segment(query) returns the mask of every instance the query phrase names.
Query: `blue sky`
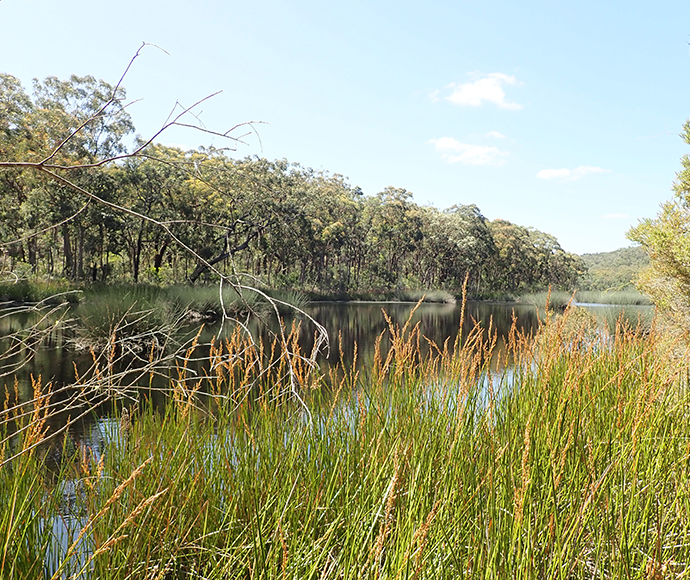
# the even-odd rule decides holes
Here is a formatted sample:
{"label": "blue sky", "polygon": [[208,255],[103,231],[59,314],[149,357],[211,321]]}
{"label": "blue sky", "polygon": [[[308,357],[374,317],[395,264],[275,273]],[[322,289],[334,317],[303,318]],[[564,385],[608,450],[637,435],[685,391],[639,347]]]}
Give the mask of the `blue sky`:
{"label": "blue sky", "polygon": [[[477,204],[488,219],[502,218],[554,234],[564,248],[577,253],[607,251],[629,244],[624,233],[640,219],[655,216],[662,201],[669,199],[680,156],[690,151],[678,135],[690,111],[690,1],[670,0],[660,3],[615,0],[574,2],[486,0],[405,2],[352,0],[347,2],[198,0],[194,2],[131,0],[106,3],[78,0],[0,0],[0,70],[18,77],[28,89],[33,78],[90,74],[114,84],[143,41],[160,46],[170,54],[148,46],[124,82],[130,99],[141,99],[130,110],[139,134],[150,135],[162,124],[177,101],[186,106],[218,90],[223,92],[204,104],[200,118],[208,128],[223,130],[245,121],[265,122],[234,155],[287,159],[315,169],[343,174],[371,196],[389,185],[409,189],[418,203],[444,208],[454,204]],[[177,146],[224,145],[220,139],[174,129],[160,139]]]}

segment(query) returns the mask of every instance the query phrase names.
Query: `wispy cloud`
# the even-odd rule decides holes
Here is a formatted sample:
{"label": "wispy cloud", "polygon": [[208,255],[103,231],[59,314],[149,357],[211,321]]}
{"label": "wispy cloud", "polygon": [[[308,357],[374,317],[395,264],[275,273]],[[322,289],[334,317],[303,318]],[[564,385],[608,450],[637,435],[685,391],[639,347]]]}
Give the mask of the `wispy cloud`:
{"label": "wispy cloud", "polygon": [[665,137],[671,135],[676,136],[677,134],[678,133],[668,130],[666,130],[661,133],[655,134],[656,135],[641,136],[636,138],[637,141],[655,139],[662,137]]}
{"label": "wispy cloud", "polygon": [[[504,86],[521,84],[516,77],[502,73],[479,74],[473,73],[474,80],[466,83],[451,83],[447,88],[451,89],[451,93],[444,98],[448,101],[459,106],[469,106],[478,107],[487,102],[493,103],[500,108],[516,110],[521,109],[523,105],[513,102],[507,101]],[[432,100],[438,100],[440,91],[436,91],[431,96]]]}
{"label": "wispy cloud", "polygon": [[608,214],[601,216],[605,219],[625,219],[630,218],[630,214],[616,213],[610,213],[612,214]]}
{"label": "wispy cloud", "polygon": [[540,179],[546,180],[569,181],[573,181],[578,180],[587,175],[593,174],[608,173],[610,170],[592,166],[580,166],[574,169],[569,169],[565,168],[559,169],[545,169],[538,172],[536,176]]}
{"label": "wispy cloud", "polygon": [[455,139],[450,137],[443,137],[438,139],[432,139],[428,143],[433,144],[437,152],[441,153],[441,158],[450,163],[461,163],[467,165],[489,165],[498,166],[503,164],[508,153],[500,150],[496,147],[461,143]]}
{"label": "wispy cloud", "polygon": [[503,134],[497,131],[491,131],[486,134],[486,137],[494,139],[506,139],[507,137]]}

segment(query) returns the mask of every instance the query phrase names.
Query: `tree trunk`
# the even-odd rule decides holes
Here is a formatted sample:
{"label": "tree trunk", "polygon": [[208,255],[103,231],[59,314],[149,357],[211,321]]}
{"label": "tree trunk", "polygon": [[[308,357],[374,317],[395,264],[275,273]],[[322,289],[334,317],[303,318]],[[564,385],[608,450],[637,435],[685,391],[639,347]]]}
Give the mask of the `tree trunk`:
{"label": "tree trunk", "polygon": [[157,274],[158,273],[162,265],[164,254],[168,246],[168,241],[165,241],[160,250],[155,254],[154,259],[154,268]]}
{"label": "tree trunk", "polygon": [[68,224],[63,224],[62,228],[63,240],[63,249],[64,257],[63,255],[64,262],[63,271],[67,276],[71,277],[72,272],[73,258],[69,232]]}

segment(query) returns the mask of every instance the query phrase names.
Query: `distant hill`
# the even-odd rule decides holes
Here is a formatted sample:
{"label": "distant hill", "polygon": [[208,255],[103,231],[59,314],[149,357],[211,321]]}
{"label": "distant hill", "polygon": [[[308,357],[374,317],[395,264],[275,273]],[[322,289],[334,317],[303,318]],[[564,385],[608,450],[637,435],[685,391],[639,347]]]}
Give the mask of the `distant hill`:
{"label": "distant hill", "polygon": [[582,282],[582,289],[593,290],[620,289],[628,289],[635,287],[633,283],[639,274],[649,263],[649,257],[641,246],[636,246],[619,249],[611,252],[584,254],[580,256],[589,270]]}

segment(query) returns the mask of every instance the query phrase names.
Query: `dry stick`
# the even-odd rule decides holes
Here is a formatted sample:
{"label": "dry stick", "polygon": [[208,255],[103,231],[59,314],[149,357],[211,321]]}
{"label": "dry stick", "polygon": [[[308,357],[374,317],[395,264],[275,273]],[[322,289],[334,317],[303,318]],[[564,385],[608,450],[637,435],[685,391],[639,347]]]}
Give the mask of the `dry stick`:
{"label": "dry stick", "polygon": [[[232,286],[241,296],[241,290],[245,289],[254,292],[271,304],[278,320],[280,319],[278,304],[290,306],[313,322],[319,331],[321,340],[320,345],[328,342],[326,329],[314,319],[301,309],[282,301],[272,298],[258,288],[232,282],[216,268],[205,259],[178,238],[165,223],[146,215],[106,200],[83,188],[69,180],[38,164],[31,164],[33,168],[48,175],[57,181],[92,199],[97,202],[117,211],[122,212],[160,227],[171,237],[173,241],[213,272]],[[282,345],[287,349],[287,345],[281,324],[280,335]],[[228,318],[224,311],[224,317]],[[0,163],[0,168],[4,164]]]}
{"label": "dry stick", "polygon": [[[26,329],[27,336],[22,336],[21,333],[14,333],[8,337],[12,343],[0,356],[0,378],[13,374],[25,366],[36,352],[35,348],[43,339],[47,335],[53,330],[54,325],[50,328],[41,329],[40,326],[54,314],[62,308],[65,304],[61,304],[46,311],[39,320]],[[41,312],[42,307],[35,306],[31,307],[24,307],[16,309],[10,309],[10,312],[0,315],[0,318],[21,312]],[[31,356],[12,364],[11,359],[20,353],[22,349],[26,349],[31,352]]]}
{"label": "dry stick", "polygon": [[[134,151],[111,156],[95,162],[70,165],[51,164],[44,162],[0,162],[0,168],[14,168],[21,169],[41,167],[52,170],[69,170],[97,168],[116,161],[133,158],[157,159],[143,152],[158,136],[171,127],[176,126],[195,129],[202,132],[229,139],[241,144],[246,144],[240,139],[228,134],[245,125],[252,127],[257,124],[263,124],[259,121],[248,121],[236,125],[224,133],[216,132],[194,125],[179,122],[186,114],[193,114],[193,110],[201,104],[223,92],[217,91],[199,100],[189,107],[185,108],[170,121],[166,121],[151,137],[137,147]],[[76,130],[72,132],[67,139],[71,139],[86,125],[95,119],[95,115],[90,117]],[[173,111],[180,105],[176,103]]]}
{"label": "dry stick", "polygon": [[[97,359],[85,373],[93,377],[84,382],[71,385],[65,385],[50,393],[50,397],[72,389],[78,389],[67,400],[54,401],[43,407],[44,412],[48,411],[46,418],[53,416],[55,408],[59,407],[61,413],[80,408],[85,409],[72,419],[60,429],[42,437],[37,443],[7,458],[0,463],[1,467],[34,448],[40,443],[44,443],[62,433],[71,425],[91,412],[115,393],[121,396],[126,396],[127,387],[116,387],[124,378],[132,375],[131,365],[119,373],[111,373],[114,361],[107,359],[106,364],[107,375],[102,376]],[[0,410],[0,425],[32,415],[34,411],[30,409],[17,414],[16,409],[41,403],[47,395],[19,403],[7,409]],[[167,376],[157,372],[157,368],[166,362],[179,358],[179,353],[186,349],[187,345],[181,345],[177,351],[166,357],[149,362],[143,367],[135,371],[132,384],[136,384],[141,377],[154,373]],[[13,437],[31,428],[32,423],[21,427],[11,435],[0,440],[0,446]],[[94,401],[83,396],[89,392],[97,394]],[[118,342],[113,342],[113,349]],[[100,388],[105,385],[107,390]],[[3,414],[8,417],[2,418]],[[118,361],[123,359],[122,355]]]}
{"label": "dry stick", "polygon": [[52,153],[41,162],[41,165],[45,165],[58,154],[61,149],[92,121],[104,112],[116,99],[117,93],[125,77],[136,59],[140,54],[142,49],[148,44],[144,42],[137,51],[130,61],[120,79],[113,89],[112,95],[110,97],[97,112],[85,120],[78,128],[73,131],[54,149]]}
{"label": "dry stick", "polygon": [[[59,170],[71,171],[79,169],[94,168],[119,160],[136,157],[148,158],[143,152],[159,135],[172,126],[192,128],[208,134],[230,139],[241,144],[241,138],[235,138],[230,134],[238,128],[247,125],[256,133],[253,122],[241,123],[222,133],[179,121],[186,115],[190,114],[197,118],[193,111],[202,103],[217,95],[220,91],[207,96],[194,103],[191,107],[183,107],[181,112],[173,116],[177,103],[161,128],[133,152],[109,157],[96,162],[68,166],[49,163],[63,147],[110,106],[117,101],[117,92],[133,63],[147,43],[143,43],[129,63],[109,98],[97,112],[84,121],[74,130],[45,158],[39,162],[0,162],[0,169],[31,169],[45,174],[62,185],[80,193],[89,199],[110,208],[156,225],[165,231],[178,246],[182,248],[202,264],[228,282],[241,295],[242,288],[255,292],[264,298],[273,307],[277,320],[280,320],[277,304],[288,305],[307,317],[316,325],[318,334],[318,347],[328,346],[328,334],[324,327],[300,309],[281,301],[275,300],[256,288],[236,284],[229,280],[209,262],[189,247],[172,232],[168,224],[115,203],[110,202],[83,188],[55,172]],[[282,349],[288,359],[292,394],[300,403],[306,411],[311,422],[311,414],[298,392],[292,359],[298,356],[289,349],[282,325],[279,325],[280,329],[279,335]],[[299,357],[313,367],[317,366],[315,360],[317,348],[309,359]],[[223,320],[230,318],[223,307]]]}

